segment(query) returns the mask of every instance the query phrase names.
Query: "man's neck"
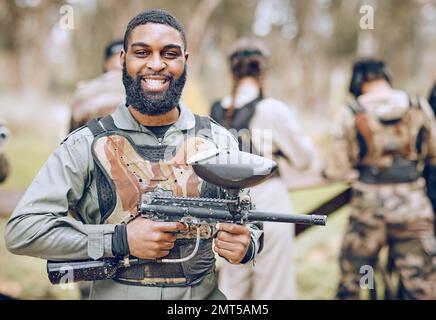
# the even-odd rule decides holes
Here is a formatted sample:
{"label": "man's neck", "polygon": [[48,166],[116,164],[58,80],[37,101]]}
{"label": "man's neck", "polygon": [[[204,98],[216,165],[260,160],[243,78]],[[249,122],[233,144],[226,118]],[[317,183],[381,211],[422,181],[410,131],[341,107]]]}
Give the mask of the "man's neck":
{"label": "man's neck", "polygon": [[160,126],[169,125],[174,123],[178,120],[180,112],[178,107],[176,107],[164,114],[154,116],[150,115],[143,114],[131,106],[128,107],[130,112],[137,122],[144,126]]}

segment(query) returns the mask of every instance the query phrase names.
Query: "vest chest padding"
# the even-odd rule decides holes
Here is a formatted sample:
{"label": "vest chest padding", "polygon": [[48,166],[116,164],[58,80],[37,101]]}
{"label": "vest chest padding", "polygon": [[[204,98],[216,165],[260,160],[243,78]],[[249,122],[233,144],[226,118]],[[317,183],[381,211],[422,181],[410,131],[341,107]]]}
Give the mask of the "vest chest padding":
{"label": "vest chest padding", "polygon": [[110,206],[100,203],[101,208],[107,208],[108,212],[102,212],[102,218],[107,223],[113,224],[126,223],[138,214],[138,208],[143,193],[153,191],[157,188],[170,191],[173,196],[200,197],[203,181],[194,172],[192,166],[187,164],[187,160],[198,152],[204,151],[210,148],[216,148],[214,143],[200,137],[188,137],[183,144],[177,148],[170,146],[138,146],[133,143],[130,138],[119,133],[104,135],[95,139],[91,149],[97,166],[102,173],[100,177],[105,177],[106,181],[97,180],[97,185],[99,196],[99,202],[106,197],[101,195],[108,193],[107,186],[105,191],[102,187],[105,183],[110,185],[111,196],[115,198],[115,203]]}

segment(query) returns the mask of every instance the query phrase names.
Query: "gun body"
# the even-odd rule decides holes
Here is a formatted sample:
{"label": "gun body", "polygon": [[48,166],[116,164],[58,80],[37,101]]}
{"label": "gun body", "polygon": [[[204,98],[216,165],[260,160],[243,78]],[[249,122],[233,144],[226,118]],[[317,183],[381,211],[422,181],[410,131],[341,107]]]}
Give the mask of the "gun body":
{"label": "gun body", "polygon": [[[231,200],[225,199],[169,197],[155,195],[149,193],[145,195],[146,201],[142,203],[140,209],[140,213],[144,218],[159,221],[178,221],[187,224],[189,228],[194,225],[200,225],[204,224],[211,225],[214,230],[217,223],[237,223],[241,224],[253,222],[274,222],[308,224],[317,225],[325,225],[326,221],[325,216],[261,212],[249,209],[252,207],[251,203],[246,203],[240,204],[238,199]],[[47,265],[47,270],[51,283],[56,284],[67,282],[88,281],[103,280],[113,278],[121,268],[126,268],[124,260],[115,258],[110,258],[106,259],[65,262],[55,262],[49,261]],[[129,265],[144,264],[150,260],[138,259],[129,259]],[[160,262],[172,262],[163,260]]]}
{"label": "gun body", "polygon": [[[115,277],[116,273],[122,268],[126,267],[125,262],[122,260],[114,258],[105,258],[107,259],[60,262],[49,261],[47,264],[47,270],[49,279],[52,284],[69,283],[84,281],[107,280]],[[136,258],[129,261],[131,266],[145,263],[148,261]]]}
{"label": "gun body", "polygon": [[316,225],[326,225],[326,216],[314,215],[290,214],[266,212],[251,210],[253,206],[250,202],[239,201],[239,199],[232,200],[224,199],[194,198],[170,197],[153,196],[148,198],[148,203],[141,203],[140,212],[143,217],[149,219],[163,221],[178,221],[189,224],[237,223],[241,224],[253,222],[271,222],[294,223]]}

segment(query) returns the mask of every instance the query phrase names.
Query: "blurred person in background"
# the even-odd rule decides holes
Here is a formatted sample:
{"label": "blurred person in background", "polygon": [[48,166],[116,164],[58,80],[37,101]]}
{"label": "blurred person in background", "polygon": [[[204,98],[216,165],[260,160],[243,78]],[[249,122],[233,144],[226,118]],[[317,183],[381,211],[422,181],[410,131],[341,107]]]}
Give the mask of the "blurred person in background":
{"label": "blurred person in background", "polygon": [[[264,77],[267,70],[269,53],[264,44],[256,39],[242,38],[234,45],[229,56],[229,62],[233,78],[231,84],[231,94],[214,103],[211,110],[211,118],[232,131],[238,139],[241,150],[274,158],[279,164],[279,172],[291,167],[301,170],[307,169],[311,162],[314,151],[311,140],[302,133],[297,117],[286,104],[278,100],[265,96],[264,87]],[[295,278],[295,269],[293,259],[294,226],[289,224],[271,223],[265,222],[264,227],[264,247],[253,264],[233,265],[225,261],[220,265],[219,280],[219,287],[229,299],[296,299]],[[279,174],[260,185],[251,188],[251,194],[257,210],[271,210],[277,212],[292,213],[292,208],[287,187]]]}
{"label": "blurred person in background", "polygon": [[[433,227],[434,217],[430,203],[425,193],[422,172],[425,162],[436,164],[436,134],[434,116],[426,100],[392,88],[390,76],[383,61],[369,58],[358,60],[353,66],[352,78],[349,89],[355,98],[352,103],[342,108],[334,122],[332,149],[327,159],[324,173],[328,178],[351,181],[353,190],[349,223],[343,240],[339,259],[341,274],[337,295],[337,299],[359,299],[361,291],[362,266],[376,267],[380,249],[387,244],[389,248],[389,258],[399,275],[399,290],[397,299],[436,299],[436,245]],[[373,281],[370,287],[372,296],[375,292],[375,287]]]}
{"label": "blurred person in background", "polygon": [[8,139],[9,139],[10,133],[4,122],[0,119],[0,183],[5,181],[9,173],[10,169],[9,161],[7,157],[6,156],[4,149]]}
{"label": "blurred person in background", "polygon": [[[436,166],[427,163],[425,168],[424,171],[424,176],[426,180],[427,194],[432,204],[433,210],[436,215]],[[436,114],[436,84],[435,84],[432,89],[428,98],[429,102],[434,114]],[[436,218],[435,220],[435,233],[436,231]]]}
{"label": "blurred person in background", "polygon": [[125,98],[125,90],[122,81],[122,67],[120,63],[120,54],[123,44],[123,40],[115,40],[107,45],[104,52],[104,57],[103,74],[92,80],[85,82],[80,82],[71,99],[71,115],[69,133],[84,125],[91,119],[104,116],[113,112],[119,104],[123,102]]}
{"label": "blurred person in background", "polygon": [[436,82],[432,89],[429,96],[429,102],[434,114],[436,115]]}

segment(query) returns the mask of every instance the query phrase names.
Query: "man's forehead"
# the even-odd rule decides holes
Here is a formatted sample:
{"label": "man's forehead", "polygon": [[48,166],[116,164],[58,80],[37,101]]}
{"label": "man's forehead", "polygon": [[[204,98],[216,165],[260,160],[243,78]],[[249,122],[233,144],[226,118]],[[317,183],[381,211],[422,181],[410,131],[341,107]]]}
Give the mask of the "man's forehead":
{"label": "man's forehead", "polygon": [[144,43],[150,46],[156,46],[179,45],[183,50],[184,46],[182,37],[179,31],[170,26],[163,24],[149,23],[137,26],[133,29],[129,36],[129,46],[136,42]]}

